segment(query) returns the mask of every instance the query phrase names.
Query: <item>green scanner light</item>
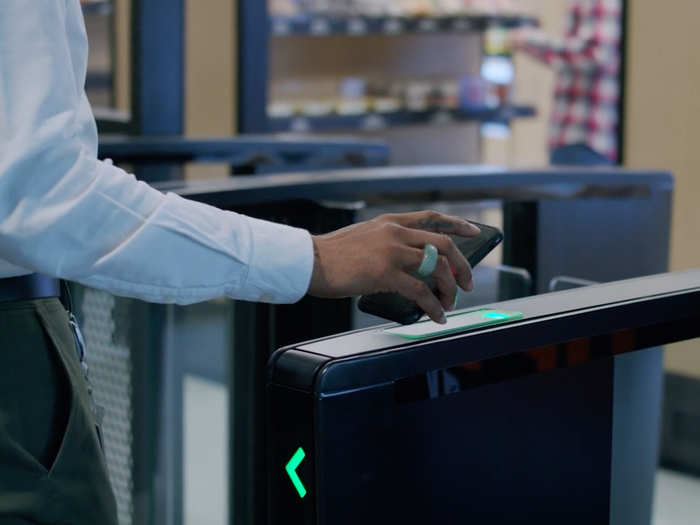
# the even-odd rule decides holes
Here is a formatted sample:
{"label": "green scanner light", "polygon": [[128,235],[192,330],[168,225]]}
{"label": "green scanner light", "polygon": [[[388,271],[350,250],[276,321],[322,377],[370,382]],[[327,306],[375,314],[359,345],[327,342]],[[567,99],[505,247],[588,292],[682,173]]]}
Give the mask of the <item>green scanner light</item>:
{"label": "green scanner light", "polygon": [[305,457],[304,449],[300,447],[295,453],[286,465],[285,469],[300,497],[303,499],[307,493],[307,492],[296,471],[296,470]]}
{"label": "green scanner light", "polygon": [[496,312],[487,312],[483,314],[484,318],[501,320],[506,319],[508,319],[508,315],[502,313]]}
{"label": "green scanner light", "polygon": [[440,325],[431,321],[424,321],[405,326],[391,327],[384,330],[385,333],[411,340],[420,340],[433,337],[463,332],[489,326],[493,326],[522,319],[524,315],[520,312],[485,309],[447,315],[447,324]]}

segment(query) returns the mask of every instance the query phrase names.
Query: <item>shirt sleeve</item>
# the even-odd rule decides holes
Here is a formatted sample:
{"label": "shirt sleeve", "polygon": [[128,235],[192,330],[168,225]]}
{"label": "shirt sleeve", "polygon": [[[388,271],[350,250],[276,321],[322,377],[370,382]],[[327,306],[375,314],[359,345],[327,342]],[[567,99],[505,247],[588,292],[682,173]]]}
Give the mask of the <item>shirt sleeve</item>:
{"label": "shirt sleeve", "polygon": [[66,0],[1,0],[0,13],[0,258],[26,269],[75,281],[116,294],[156,302],[187,304],[224,296],[245,300],[284,303],[296,302],[307,292],[313,267],[313,245],[308,231],[261,221],[159,192],[108,162],[98,161],[89,141],[84,141],[84,123],[79,114],[85,105],[83,86],[78,83],[66,29]]}
{"label": "shirt sleeve", "polygon": [[620,54],[621,18],[621,6],[619,0],[577,0],[569,14],[574,28],[563,38],[552,37],[539,30],[532,30],[522,50],[539,60],[557,69],[585,71],[606,70],[617,70],[619,66]]}

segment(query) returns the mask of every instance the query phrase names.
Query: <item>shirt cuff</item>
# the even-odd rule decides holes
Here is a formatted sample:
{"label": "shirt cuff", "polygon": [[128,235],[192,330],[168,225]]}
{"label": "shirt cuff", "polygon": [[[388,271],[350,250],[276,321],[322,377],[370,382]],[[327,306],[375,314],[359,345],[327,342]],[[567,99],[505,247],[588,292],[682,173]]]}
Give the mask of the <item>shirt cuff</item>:
{"label": "shirt cuff", "polygon": [[256,297],[258,302],[281,304],[297,303],[307,292],[310,284],[314,262],[313,242],[308,231],[257,219],[246,217],[250,227],[252,243],[252,253],[246,285],[246,293]]}

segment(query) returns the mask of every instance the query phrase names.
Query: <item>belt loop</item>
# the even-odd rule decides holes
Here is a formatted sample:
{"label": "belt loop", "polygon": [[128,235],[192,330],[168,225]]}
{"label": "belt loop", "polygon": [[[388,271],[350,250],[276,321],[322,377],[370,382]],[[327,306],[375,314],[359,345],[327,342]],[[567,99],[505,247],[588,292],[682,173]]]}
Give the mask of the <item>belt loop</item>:
{"label": "belt loop", "polygon": [[60,279],[60,295],[59,299],[67,311],[69,323],[74,336],[76,349],[81,363],[84,369],[87,379],[87,365],[85,361],[85,351],[86,347],[84,339],[77,320],[74,314],[72,298],[68,281]]}
{"label": "belt loop", "polygon": [[61,293],[59,298],[64,307],[69,313],[73,314],[73,305],[72,298],[68,282],[62,279],[60,281],[60,289]]}

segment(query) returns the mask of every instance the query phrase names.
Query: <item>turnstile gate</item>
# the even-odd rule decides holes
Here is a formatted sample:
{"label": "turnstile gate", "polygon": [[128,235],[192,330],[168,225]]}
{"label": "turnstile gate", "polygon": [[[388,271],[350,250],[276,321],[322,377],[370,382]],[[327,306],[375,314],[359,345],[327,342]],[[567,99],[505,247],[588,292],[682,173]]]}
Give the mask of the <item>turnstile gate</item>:
{"label": "turnstile gate", "polygon": [[[269,524],[385,524],[389,523],[494,524],[506,523],[569,524],[649,524],[648,459],[658,452],[658,426],[643,415],[660,400],[659,351],[631,352],[700,336],[700,269],[569,290],[485,307],[483,315],[496,324],[449,335],[410,341],[385,332],[385,326],[301,344],[280,350],[271,358],[268,383],[268,507]],[[500,311],[523,313],[521,319],[498,321]]]}

